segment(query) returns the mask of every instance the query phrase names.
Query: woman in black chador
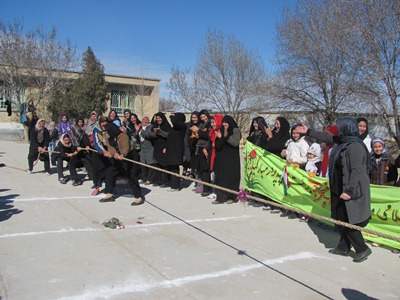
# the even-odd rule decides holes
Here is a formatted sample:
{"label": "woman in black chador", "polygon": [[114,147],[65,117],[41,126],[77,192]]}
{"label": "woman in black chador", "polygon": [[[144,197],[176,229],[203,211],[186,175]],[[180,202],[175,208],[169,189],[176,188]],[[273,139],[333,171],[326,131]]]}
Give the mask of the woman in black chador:
{"label": "woman in black chador", "polygon": [[44,168],[47,175],[50,175],[50,162],[48,154],[46,153],[50,140],[50,136],[48,131],[45,127],[45,122],[43,119],[39,119],[36,124],[35,127],[30,130],[30,144],[28,158],[28,167],[29,165],[28,173],[32,174],[33,170],[33,166],[36,159],[39,157],[40,160],[44,162]]}

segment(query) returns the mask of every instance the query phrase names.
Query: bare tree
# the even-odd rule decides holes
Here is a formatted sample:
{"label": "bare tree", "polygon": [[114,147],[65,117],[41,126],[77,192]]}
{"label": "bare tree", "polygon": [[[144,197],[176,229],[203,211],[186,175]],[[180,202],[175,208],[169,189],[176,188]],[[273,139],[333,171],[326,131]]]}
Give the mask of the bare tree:
{"label": "bare tree", "polygon": [[360,87],[360,92],[373,107],[375,112],[380,116],[383,123],[388,128],[389,132],[400,147],[400,117],[399,113],[400,79],[400,2],[397,0],[356,0],[346,3],[346,8],[351,16],[349,27],[353,29],[352,34],[351,46],[350,50],[347,54],[352,64],[362,64],[363,68],[359,75],[361,80],[364,84]]}
{"label": "bare tree", "polygon": [[175,110],[176,106],[176,103],[170,99],[168,99],[160,97],[159,102],[159,111],[166,111]]}
{"label": "bare tree", "polygon": [[322,124],[329,125],[334,121],[338,112],[345,111],[360,103],[359,96],[356,92],[356,88],[359,84],[357,75],[360,67],[354,64],[350,66],[346,54],[348,37],[351,33],[345,25],[347,16],[340,0],[300,0],[294,8],[285,10],[283,19],[277,26],[277,61],[280,69],[272,85],[273,96],[279,100],[280,108],[309,111],[316,114]]}
{"label": "bare tree", "polygon": [[16,21],[7,24],[0,21],[0,80],[4,81],[7,87],[8,99],[12,101],[15,106],[19,107],[22,101],[22,97],[27,87],[30,87],[31,95],[34,99],[36,104],[40,104],[54,89],[65,80],[65,71],[71,70],[77,66],[78,62],[76,58],[76,49],[72,47],[69,41],[64,43],[57,40],[56,28],[52,28],[49,32],[45,32],[43,29],[39,28],[25,32],[23,26],[20,22]]}
{"label": "bare tree", "polygon": [[[192,76],[189,69],[183,71],[178,68],[173,68],[171,74],[171,78],[169,86],[175,99],[180,99],[181,103],[185,103],[185,107],[198,108],[207,108],[221,112],[224,114],[231,114],[237,121],[240,128],[243,122],[241,112],[245,111],[254,110],[254,106],[263,91],[263,84],[265,80],[265,72],[262,60],[258,55],[246,49],[244,45],[232,36],[228,36],[214,30],[209,30],[206,35],[205,41],[199,50],[199,56]],[[193,101],[192,107],[190,106],[188,101]]]}
{"label": "bare tree", "polygon": [[204,104],[205,100],[197,87],[197,81],[195,76],[191,73],[190,68],[185,69],[181,70],[178,66],[171,67],[171,76],[169,82],[166,86],[171,90],[170,99],[176,103],[175,106],[179,107],[180,110],[191,112],[200,110]]}

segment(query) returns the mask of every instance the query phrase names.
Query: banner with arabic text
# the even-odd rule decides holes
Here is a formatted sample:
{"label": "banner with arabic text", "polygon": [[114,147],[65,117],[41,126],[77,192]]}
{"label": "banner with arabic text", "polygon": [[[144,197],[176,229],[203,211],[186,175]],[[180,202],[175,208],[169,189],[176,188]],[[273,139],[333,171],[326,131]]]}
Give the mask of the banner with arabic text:
{"label": "banner with arabic text", "polygon": [[[325,178],[311,176],[305,171],[290,165],[287,166],[287,173],[290,185],[285,193],[285,187],[281,179],[282,173],[286,164],[284,160],[269,152],[247,141],[244,150],[244,185],[245,189],[261,194],[281,204],[326,217],[330,217],[330,193],[328,180]],[[371,220],[366,228],[372,230],[400,238],[400,187],[394,187],[371,185]],[[392,240],[365,233],[363,233],[364,238],[372,242],[395,248],[400,249],[400,243]]]}

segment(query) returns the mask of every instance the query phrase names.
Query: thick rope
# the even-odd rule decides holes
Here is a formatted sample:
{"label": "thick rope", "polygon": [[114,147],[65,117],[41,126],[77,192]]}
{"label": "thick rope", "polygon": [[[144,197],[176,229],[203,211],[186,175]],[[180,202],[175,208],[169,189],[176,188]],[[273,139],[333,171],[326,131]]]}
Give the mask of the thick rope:
{"label": "thick rope", "polygon": [[[247,195],[246,197],[252,200],[254,200],[265,204],[270,205],[301,214],[311,218],[320,220],[332,223],[341,226],[349,228],[381,237],[389,239],[395,241],[400,242],[400,238],[390,235],[372,230],[348,223],[330,218],[319,215],[312,213],[306,212],[296,208],[291,207],[271,201],[258,197],[251,195]],[[187,180],[199,183],[210,187],[216,189],[230,193],[238,195],[239,191],[232,190],[227,188],[186,176],[179,174],[163,169],[150,165],[126,158],[124,156],[123,160],[136,164],[143,166],[181,178]],[[98,153],[99,152],[95,150],[90,148],[84,148],[81,150],[87,150]],[[54,153],[61,153],[56,151],[51,152]],[[50,152],[47,149],[46,152]]]}

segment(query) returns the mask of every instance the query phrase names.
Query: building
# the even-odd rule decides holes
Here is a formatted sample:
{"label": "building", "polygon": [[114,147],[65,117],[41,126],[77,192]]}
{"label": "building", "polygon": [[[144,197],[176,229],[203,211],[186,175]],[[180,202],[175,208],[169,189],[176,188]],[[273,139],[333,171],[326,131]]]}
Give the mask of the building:
{"label": "building", "polygon": [[[150,116],[158,112],[159,100],[159,91],[160,79],[120,75],[106,74],[105,81],[107,84],[107,93],[106,97],[108,110],[104,113],[107,115],[110,109],[115,109],[121,117],[125,109],[129,109],[140,117],[145,116]],[[13,104],[11,107],[12,111],[12,115],[8,117],[6,101],[8,97],[7,87],[4,81],[0,80],[0,136],[10,139],[19,139],[24,136],[23,131],[23,126],[19,122],[19,107]],[[21,103],[33,100],[34,88],[28,86],[21,89],[20,95]],[[37,106],[37,115],[49,121],[52,117],[47,110],[45,102]],[[79,72],[67,72],[65,76],[69,78],[78,78]]]}

